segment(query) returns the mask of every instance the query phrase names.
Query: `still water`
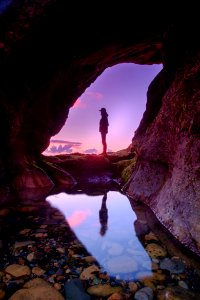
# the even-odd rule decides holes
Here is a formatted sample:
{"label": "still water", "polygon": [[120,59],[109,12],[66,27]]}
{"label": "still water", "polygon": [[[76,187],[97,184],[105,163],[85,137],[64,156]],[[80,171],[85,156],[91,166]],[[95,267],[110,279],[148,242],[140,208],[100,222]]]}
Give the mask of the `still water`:
{"label": "still water", "polygon": [[137,218],[131,206],[128,198],[119,192],[114,191],[110,191],[107,193],[99,196],[90,196],[83,194],[75,194],[77,195],[62,193],[47,197],[47,201],[54,207],[60,210],[65,217],[67,221],[79,240],[82,242],[89,253],[96,258],[103,270],[107,271],[110,275],[120,279],[133,280],[137,279],[140,275],[145,273],[151,276],[151,267],[152,261],[136,234],[135,227],[134,225]]}

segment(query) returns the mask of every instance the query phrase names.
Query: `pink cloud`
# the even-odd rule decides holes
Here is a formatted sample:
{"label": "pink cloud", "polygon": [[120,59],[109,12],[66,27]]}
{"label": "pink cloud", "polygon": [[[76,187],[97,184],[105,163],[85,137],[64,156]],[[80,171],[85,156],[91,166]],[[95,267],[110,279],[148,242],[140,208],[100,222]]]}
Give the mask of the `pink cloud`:
{"label": "pink cloud", "polygon": [[67,221],[71,227],[75,227],[78,226],[84,222],[87,218],[87,217],[91,215],[91,211],[89,210],[85,211],[75,211],[72,215],[67,218]]}
{"label": "pink cloud", "polygon": [[64,140],[59,140],[51,139],[50,142],[52,143],[61,144],[65,144],[71,146],[80,146],[81,144],[81,142],[72,142]]}
{"label": "pink cloud", "polygon": [[78,98],[75,103],[74,102],[73,108],[86,108],[87,107],[86,103],[83,103],[81,99],[82,98]]}
{"label": "pink cloud", "polygon": [[104,96],[102,93],[98,92],[91,92],[93,91],[85,93],[89,96],[89,97],[97,100],[101,100]]}
{"label": "pink cloud", "polygon": [[86,92],[84,96],[77,99],[73,106],[73,108],[82,108],[84,109],[88,107],[87,103],[85,102],[89,100],[89,101],[94,100],[100,100],[105,96],[102,93],[98,92]]}

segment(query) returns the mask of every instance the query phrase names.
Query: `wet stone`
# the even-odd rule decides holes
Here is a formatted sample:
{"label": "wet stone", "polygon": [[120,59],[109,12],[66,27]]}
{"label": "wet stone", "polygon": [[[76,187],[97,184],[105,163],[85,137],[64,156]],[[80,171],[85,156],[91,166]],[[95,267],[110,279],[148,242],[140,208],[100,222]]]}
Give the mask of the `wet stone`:
{"label": "wet stone", "polygon": [[135,293],[138,289],[138,285],[134,282],[129,282],[128,284],[130,291],[130,292]]}
{"label": "wet stone", "polygon": [[126,300],[127,299],[126,295],[125,295],[121,293],[114,293],[107,299],[110,300]]}
{"label": "wet stone", "polygon": [[32,273],[35,275],[40,276],[42,276],[45,272],[46,271],[38,267],[33,267],[32,269]]}
{"label": "wet stone", "polygon": [[178,274],[183,273],[185,269],[185,266],[182,261],[177,258],[171,258],[173,259],[168,258],[164,258],[160,263],[160,268],[163,269],[170,271],[171,273]]}
{"label": "wet stone", "polygon": [[19,300],[26,299],[33,300],[37,299],[38,300],[42,300],[46,299],[48,300],[52,299],[57,300],[64,300],[64,297],[53,287],[49,285],[50,286],[37,286],[36,288],[34,287],[27,289],[21,289],[15,292],[9,299],[10,300]]}
{"label": "wet stone", "polygon": [[80,279],[69,279],[65,284],[65,293],[66,299],[71,300],[81,299],[82,300],[89,300],[92,298],[85,292],[83,284]]}
{"label": "wet stone", "polygon": [[27,241],[15,242],[13,249],[13,253],[15,254],[19,253],[19,251],[25,247],[26,247],[35,243],[35,241],[29,240]]}
{"label": "wet stone", "polygon": [[17,278],[18,277],[27,276],[31,274],[31,271],[29,267],[27,266],[25,266],[17,264],[11,264],[13,265],[9,265],[5,270],[5,272],[6,272],[12,276]]}
{"label": "wet stone", "polygon": [[34,252],[32,252],[27,255],[27,260],[30,262],[37,260],[37,258],[38,258],[36,253]]}
{"label": "wet stone", "polygon": [[85,269],[84,270],[80,275],[80,279],[82,280],[86,280],[93,279],[95,276],[95,274],[93,273],[98,272],[100,271],[98,267],[96,265],[92,265],[87,268]]}
{"label": "wet stone", "polygon": [[135,293],[134,299],[137,300],[153,300],[154,294],[153,295],[153,291],[152,289],[148,287],[145,287],[141,289]]}
{"label": "wet stone", "polygon": [[0,299],[4,299],[4,298],[6,294],[6,292],[4,290],[0,289]]}
{"label": "wet stone", "polygon": [[153,243],[151,243],[147,245],[146,250],[150,257],[152,258],[165,257],[167,254],[166,250],[162,247],[160,245]]}
{"label": "wet stone", "polygon": [[190,291],[185,290],[184,288],[178,287],[169,287],[163,290],[158,293],[157,298],[159,300],[167,300],[165,299],[174,300],[199,300],[199,295]]}
{"label": "wet stone", "polygon": [[88,288],[87,291],[90,295],[100,297],[105,297],[109,296],[114,293],[122,291],[122,287],[113,287],[107,284],[98,284],[100,285],[95,285]]}
{"label": "wet stone", "polygon": [[159,241],[158,237],[152,232],[148,233],[150,234],[145,235],[144,239],[145,237],[145,241],[149,242],[158,241]]}
{"label": "wet stone", "polygon": [[188,289],[188,286],[186,282],[180,280],[179,282],[178,280],[178,285],[183,288]]}

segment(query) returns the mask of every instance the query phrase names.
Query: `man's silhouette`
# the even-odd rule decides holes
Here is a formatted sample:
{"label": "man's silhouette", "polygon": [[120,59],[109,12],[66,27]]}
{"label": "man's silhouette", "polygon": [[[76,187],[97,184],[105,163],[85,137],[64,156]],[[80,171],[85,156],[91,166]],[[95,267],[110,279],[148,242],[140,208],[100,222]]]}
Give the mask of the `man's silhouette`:
{"label": "man's silhouette", "polygon": [[99,211],[99,219],[101,226],[100,231],[100,235],[104,236],[106,232],[108,227],[107,228],[108,216],[108,210],[106,206],[107,195],[107,191],[102,198],[102,202],[101,209]]}
{"label": "man's silhouette", "polygon": [[108,119],[108,115],[105,108],[101,108],[100,110],[101,114],[101,118],[99,124],[99,132],[101,133],[103,148],[103,153],[101,154],[106,154],[107,150],[106,135],[108,132],[108,125],[109,127]]}

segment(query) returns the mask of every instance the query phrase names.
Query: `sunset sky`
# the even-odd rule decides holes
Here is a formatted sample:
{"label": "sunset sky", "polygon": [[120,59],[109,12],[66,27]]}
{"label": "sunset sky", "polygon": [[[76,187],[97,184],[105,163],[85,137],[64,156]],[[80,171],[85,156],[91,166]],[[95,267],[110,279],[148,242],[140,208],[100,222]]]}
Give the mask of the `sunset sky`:
{"label": "sunset sky", "polygon": [[49,148],[43,154],[53,154],[77,152],[84,153],[94,153],[98,154],[102,152],[101,137],[99,131],[99,122],[101,115],[99,111],[100,107],[105,107],[108,113],[109,126],[107,138],[108,151],[116,151],[127,148],[130,144],[135,131],[140,122],[146,107],[146,95],[148,87],[152,80],[162,69],[162,65],[138,65],[130,63],[123,63],[106,69],[97,79],[84,93],[76,102],[74,106],[70,109],[68,119],[60,132],[52,138]]}

